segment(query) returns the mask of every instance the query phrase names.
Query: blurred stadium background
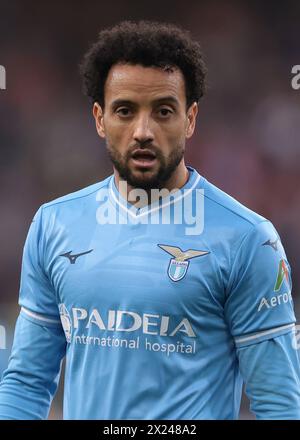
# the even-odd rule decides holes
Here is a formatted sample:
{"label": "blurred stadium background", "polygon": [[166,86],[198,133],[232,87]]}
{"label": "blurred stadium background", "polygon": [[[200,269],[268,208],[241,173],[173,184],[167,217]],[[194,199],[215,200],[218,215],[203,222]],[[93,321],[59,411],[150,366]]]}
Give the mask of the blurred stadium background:
{"label": "blurred stadium background", "polygon": [[[299,38],[300,2],[243,1],[118,1],[30,1],[0,0],[0,64],[5,66],[7,74],[7,90],[0,92],[0,204],[1,208],[0,249],[0,323],[7,328],[7,350],[0,350],[0,373],[6,367],[11,345],[15,320],[19,311],[17,304],[22,248],[32,216],[42,203],[100,180],[111,173],[111,167],[106,155],[104,142],[100,141],[94,128],[89,102],[82,96],[78,68],[82,55],[101,29],[124,19],[153,19],[176,23],[190,30],[201,43],[208,67],[209,91],[201,102],[197,130],[187,147],[187,162],[197,168],[201,174],[246,205],[271,220],[280,234],[293,270],[293,293],[298,318],[300,314],[299,287],[300,221],[300,93],[291,88],[291,67],[300,63]],[[50,418],[61,418],[62,385],[51,411]],[[244,397],[241,413],[241,419],[253,418],[248,409],[248,402]]]}

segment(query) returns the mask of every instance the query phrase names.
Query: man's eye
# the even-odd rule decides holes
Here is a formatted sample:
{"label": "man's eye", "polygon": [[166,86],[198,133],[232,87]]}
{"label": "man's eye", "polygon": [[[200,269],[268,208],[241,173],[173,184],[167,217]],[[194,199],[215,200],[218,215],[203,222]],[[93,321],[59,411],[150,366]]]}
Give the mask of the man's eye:
{"label": "man's eye", "polygon": [[163,108],[159,110],[160,115],[164,117],[167,116],[169,116],[169,114],[173,113],[170,109],[164,108]]}
{"label": "man's eye", "polygon": [[115,112],[121,116],[126,116],[130,115],[130,109],[128,108],[123,107],[123,108],[116,109],[118,110]]}

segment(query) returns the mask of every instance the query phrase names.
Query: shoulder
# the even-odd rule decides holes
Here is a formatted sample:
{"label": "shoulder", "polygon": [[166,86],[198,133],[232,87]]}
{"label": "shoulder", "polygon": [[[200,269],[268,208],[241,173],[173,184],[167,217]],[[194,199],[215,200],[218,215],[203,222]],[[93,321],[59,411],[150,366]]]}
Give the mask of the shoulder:
{"label": "shoulder", "polygon": [[268,222],[268,219],[245,206],[233,197],[205,179],[204,186],[204,194],[206,207],[213,213],[218,216],[219,220],[223,220],[223,222],[232,222],[232,224],[236,226],[238,225],[243,226],[247,229],[251,229],[262,222]]}
{"label": "shoulder", "polygon": [[209,233],[213,247],[218,250],[223,251],[227,254],[231,266],[237,255],[240,255],[241,248],[252,249],[265,243],[269,240],[271,244],[280,238],[271,221],[263,216],[245,206],[234,198],[206,180],[203,185],[204,203],[204,227]]}
{"label": "shoulder", "polygon": [[44,210],[47,210],[47,208],[54,207],[58,205],[63,205],[67,204],[71,202],[79,204],[86,199],[91,197],[92,198],[96,195],[99,190],[108,186],[108,183],[111,177],[111,175],[102,181],[95,183],[83,188],[76,191],[57,198],[51,201],[44,203],[41,208]]}
{"label": "shoulder", "polygon": [[34,221],[41,226],[44,230],[50,232],[54,224],[58,225],[69,225],[81,218],[84,218],[94,211],[97,204],[97,195],[99,191],[108,188],[108,184],[110,180],[111,176],[102,181],[93,184],[76,191],[57,198],[41,205],[34,216]]}

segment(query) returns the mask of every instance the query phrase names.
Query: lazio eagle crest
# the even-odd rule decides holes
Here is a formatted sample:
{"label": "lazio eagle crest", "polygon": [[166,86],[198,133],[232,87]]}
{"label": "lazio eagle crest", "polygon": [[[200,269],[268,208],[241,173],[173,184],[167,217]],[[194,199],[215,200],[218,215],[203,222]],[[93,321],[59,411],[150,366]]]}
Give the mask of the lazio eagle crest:
{"label": "lazio eagle crest", "polygon": [[193,258],[202,256],[210,253],[209,251],[205,251],[189,249],[190,250],[183,251],[178,247],[158,244],[158,246],[166,252],[174,257],[170,259],[168,270],[168,275],[172,281],[176,282],[181,280],[186,274],[189,266],[189,260]]}

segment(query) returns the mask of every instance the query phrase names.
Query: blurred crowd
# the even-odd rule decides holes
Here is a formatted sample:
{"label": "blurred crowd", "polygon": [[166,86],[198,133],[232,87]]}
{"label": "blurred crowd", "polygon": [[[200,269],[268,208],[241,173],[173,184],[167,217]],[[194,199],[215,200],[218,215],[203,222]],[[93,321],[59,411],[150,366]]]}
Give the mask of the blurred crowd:
{"label": "blurred crowd", "polygon": [[208,67],[208,92],[200,104],[196,134],[187,144],[187,161],[209,180],[251,208],[272,221],[282,238],[293,272],[293,291],[298,317],[300,316],[300,271],[297,266],[300,255],[300,92],[291,88],[291,70],[293,65],[300,64],[299,35],[300,2],[186,1],[145,2],[136,0],[130,2],[80,1],[49,2],[2,0],[0,19],[0,64],[5,66],[7,75],[7,89],[0,92],[0,201],[1,205],[0,252],[0,322],[6,320],[12,329],[18,312],[17,304],[22,248],[32,216],[42,203],[101,180],[111,173],[111,166],[106,154],[105,145],[97,136],[92,119],[90,102],[82,95],[78,66],[86,49],[103,27],[110,26],[124,19],[134,20],[143,18],[170,21],[186,28],[200,41]]}

